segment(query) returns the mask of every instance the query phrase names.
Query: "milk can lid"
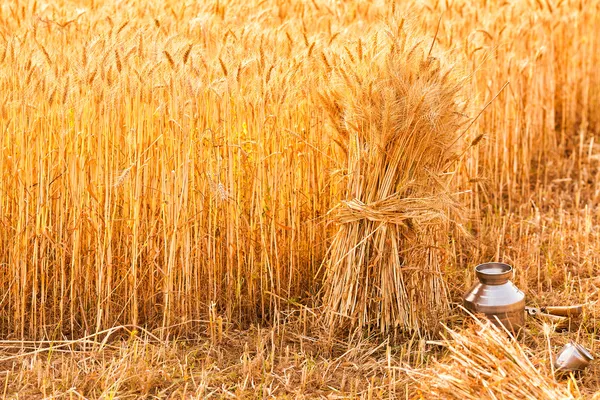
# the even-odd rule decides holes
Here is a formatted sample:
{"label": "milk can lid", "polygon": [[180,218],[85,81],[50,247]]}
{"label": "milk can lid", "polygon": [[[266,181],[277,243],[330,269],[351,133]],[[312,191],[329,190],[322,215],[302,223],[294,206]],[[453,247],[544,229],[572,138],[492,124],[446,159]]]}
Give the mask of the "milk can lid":
{"label": "milk can lid", "polygon": [[487,284],[502,284],[508,281],[512,276],[513,268],[509,265],[504,263],[492,262],[481,264],[475,267],[476,274],[478,278],[482,283]]}

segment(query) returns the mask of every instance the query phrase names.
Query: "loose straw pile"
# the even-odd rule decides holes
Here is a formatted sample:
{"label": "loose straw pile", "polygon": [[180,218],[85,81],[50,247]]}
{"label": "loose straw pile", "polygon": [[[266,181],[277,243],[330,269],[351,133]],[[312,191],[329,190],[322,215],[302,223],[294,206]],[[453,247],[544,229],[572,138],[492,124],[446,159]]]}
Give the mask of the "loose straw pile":
{"label": "loose straw pile", "polygon": [[448,330],[448,336],[440,343],[449,351],[446,358],[433,362],[429,368],[417,370],[408,368],[404,371],[417,383],[413,394],[415,399],[458,399],[462,400],[477,399],[504,399],[508,400],[525,399],[573,399],[579,397],[577,385],[572,379],[565,384],[554,381],[547,357],[538,357],[502,330],[486,320],[477,322],[471,328],[460,331]]}

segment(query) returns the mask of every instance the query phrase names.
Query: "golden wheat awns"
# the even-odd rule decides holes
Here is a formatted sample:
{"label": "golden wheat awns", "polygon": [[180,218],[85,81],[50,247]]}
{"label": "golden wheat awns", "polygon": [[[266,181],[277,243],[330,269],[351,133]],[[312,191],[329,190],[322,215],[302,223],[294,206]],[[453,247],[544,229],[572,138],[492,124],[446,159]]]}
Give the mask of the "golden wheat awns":
{"label": "golden wheat awns", "polygon": [[[436,295],[427,302],[406,287],[425,285],[420,273],[437,278],[448,264],[459,271],[469,252],[453,239],[458,206],[468,209],[467,228],[480,232],[490,209],[514,212],[533,199],[537,204],[547,196],[540,189],[558,179],[593,179],[600,100],[598,2],[566,0],[549,7],[532,7],[530,2],[393,3],[244,1],[187,4],[174,0],[156,8],[136,0],[124,0],[117,15],[109,2],[3,2],[0,6],[0,222],[1,333],[28,336],[77,335],[134,321],[151,327],[204,317],[211,302],[231,321],[277,321],[289,305],[285,299],[299,298],[308,305],[322,305],[323,276],[318,273],[329,248],[346,271],[340,286],[356,284],[331,304],[342,315],[361,315],[361,324],[422,326],[415,314],[446,302],[445,282],[433,277],[422,292]],[[459,157],[446,138],[474,121],[463,141],[474,144]],[[502,255],[500,240],[482,250],[474,245],[475,258]],[[355,282],[372,282],[386,277],[367,291]],[[348,241],[335,232],[346,225]],[[586,198],[575,195],[573,201],[582,205]],[[400,286],[399,271],[408,271]],[[424,264],[432,268],[413,274]],[[469,193],[457,200],[455,192]]]}

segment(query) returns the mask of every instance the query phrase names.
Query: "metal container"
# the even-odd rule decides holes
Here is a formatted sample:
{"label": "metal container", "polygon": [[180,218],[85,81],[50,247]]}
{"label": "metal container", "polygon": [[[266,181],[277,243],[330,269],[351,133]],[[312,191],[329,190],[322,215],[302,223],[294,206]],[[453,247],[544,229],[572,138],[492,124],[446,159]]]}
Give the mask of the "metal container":
{"label": "metal container", "polygon": [[557,372],[570,372],[581,371],[585,369],[593,359],[593,357],[588,350],[579,344],[571,342],[565,345],[558,354],[555,360],[554,365]]}
{"label": "metal container", "polygon": [[464,304],[465,308],[473,313],[482,313],[496,325],[503,326],[511,332],[516,333],[524,326],[525,318],[525,295],[510,280],[513,274],[513,269],[509,264],[491,262],[478,265],[475,269],[476,275],[479,281],[468,291],[464,297]]}

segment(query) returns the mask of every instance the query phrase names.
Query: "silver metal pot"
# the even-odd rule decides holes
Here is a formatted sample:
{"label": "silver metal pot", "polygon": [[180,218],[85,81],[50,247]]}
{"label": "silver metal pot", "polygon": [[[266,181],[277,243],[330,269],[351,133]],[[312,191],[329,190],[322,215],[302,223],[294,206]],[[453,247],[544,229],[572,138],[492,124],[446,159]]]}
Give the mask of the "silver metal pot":
{"label": "silver metal pot", "polygon": [[589,364],[594,359],[590,352],[581,345],[574,342],[570,342],[565,345],[557,355],[554,364],[554,366],[557,372],[570,372],[581,371],[586,368]]}
{"label": "silver metal pot", "polygon": [[468,291],[464,297],[464,305],[466,309],[474,313],[482,313],[495,324],[498,326],[503,326],[511,332],[516,333],[524,326],[525,320],[525,295],[510,280],[513,274],[513,270],[511,266],[503,263],[492,262],[478,265],[475,269],[476,275],[479,281]]}

